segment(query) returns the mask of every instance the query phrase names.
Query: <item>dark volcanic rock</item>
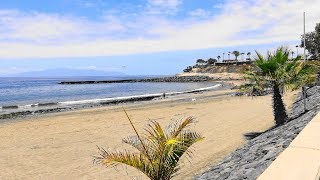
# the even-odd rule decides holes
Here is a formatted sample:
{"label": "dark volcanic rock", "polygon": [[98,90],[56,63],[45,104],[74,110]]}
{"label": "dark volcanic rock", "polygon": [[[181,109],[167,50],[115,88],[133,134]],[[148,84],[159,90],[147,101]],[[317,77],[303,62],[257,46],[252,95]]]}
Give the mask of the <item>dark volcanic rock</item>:
{"label": "dark volcanic rock", "polygon": [[59,103],[57,102],[50,102],[48,103],[39,103],[38,106],[51,106],[56,105]]}
{"label": "dark volcanic rock", "polygon": [[147,82],[203,82],[213,80],[213,79],[207,76],[173,76],[171,77],[152,78],[142,79],[132,79],[118,80],[92,81],[65,81],[58,83],[61,84],[88,84],[107,83],[128,83]]}
{"label": "dark volcanic rock", "polygon": [[206,172],[195,178],[198,179],[227,180],[256,179],[276,158],[292,141],[319,111],[320,107],[320,86],[315,86],[307,91],[308,94],[306,112],[304,110],[303,100],[299,99],[294,105],[292,109],[291,118],[292,120],[281,126],[269,130],[255,138],[247,142],[247,144],[233,152],[218,164]]}
{"label": "dark volcanic rock", "polygon": [[[302,100],[301,93],[299,94],[298,99],[293,105],[291,113],[291,118],[295,118],[299,116],[300,114],[304,113],[305,109],[308,111],[312,109],[316,106],[320,104],[320,86],[314,86],[316,87],[309,88],[307,91],[307,97],[304,101],[303,99]],[[306,106],[304,108],[304,103],[305,101]]]}
{"label": "dark volcanic rock", "polygon": [[9,106],[2,106],[2,109],[17,109],[19,107],[16,105],[13,105]]}

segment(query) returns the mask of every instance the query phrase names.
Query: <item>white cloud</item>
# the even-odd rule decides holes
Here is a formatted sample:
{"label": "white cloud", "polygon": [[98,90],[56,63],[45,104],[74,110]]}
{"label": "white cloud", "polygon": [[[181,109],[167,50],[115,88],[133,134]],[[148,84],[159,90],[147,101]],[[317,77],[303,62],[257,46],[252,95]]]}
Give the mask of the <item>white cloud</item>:
{"label": "white cloud", "polygon": [[[88,70],[95,70],[98,68],[95,66],[86,66],[84,67],[77,67],[74,69]],[[70,67],[70,69],[71,69],[71,68]]]}
{"label": "white cloud", "polygon": [[182,2],[182,0],[148,0],[148,3],[153,6],[157,6],[167,8],[177,8]]}
{"label": "white cloud", "polygon": [[[9,58],[85,57],[123,55],[166,51],[187,50],[244,45],[253,45],[277,42],[299,41],[302,30],[302,11],[307,11],[307,31],[311,31],[320,18],[317,7],[320,7],[320,1],[303,0],[280,0],[275,3],[271,0],[243,1],[230,0],[221,7],[220,13],[215,15],[200,19],[188,18],[181,20],[173,20],[165,15],[148,15],[147,11],[139,14],[118,16],[113,14],[107,14],[103,20],[93,22],[85,18],[69,17],[58,15],[33,13],[27,15],[20,12],[8,11],[0,11],[0,59]],[[149,4],[153,7],[169,7],[175,8],[179,7],[181,1],[158,0],[149,0]],[[188,14],[201,15],[201,9]]]}
{"label": "white cloud", "polygon": [[9,39],[9,40],[26,41],[34,41],[43,43],[48,41],[52,41],[57,42],[67,40],[76,39],[78,40],[84,36],[91,36],[90,39],[97,36],[106,35],[113,33],[118,32],[124,29],[121,24],[114,17],[110,16],[106,16],[103,22],[92,22],[82,17],[63,16],[55,14],[33,13],[26,14],[21,12],[13,11],[0,11],[0,42]]}
{"label": "white cloud", "polygon": [[92,2],[85,0],[81,0],[78,2],[78,6],[79,5],[83,7],[88,8],[94,7],[97,5],[93,2]]}
{"label": "white cloud", "polygon": [[99,9],[105,6],[109,6],[108,5],[109,2],[104,0],[93,0],[95,1],[91,0],[72,0],[76,3],[75,4],[83,8],[94,9]]}
{"label": "white cloud", "polygon": [[197,9],[196,9],[190,12],[189,13],[190,16],[201,17],[207,17],[211,14],[209,12],[203,9],[199,8]]}
{"label": "white cloud", "polygon": [[32,71],[41,71],[45,69],[41,69],[32,67],[16,67],[12,66],[14,67],[0,68],[0,75],[12,75],[14,74],[27,72]]}
{"label": "white cloud", "polygon": [[123,67],[99,67],[92,65],[91,66],[87,66],[75,67],[68,67],[68,69],[86,70],[90,70],[103,71],[107,72],[114,71],[123,71]]}
{"label": "white cloud", "polygon": [[178,11],[178,7],[182,4],[182,0],[148,0],[147,8],[146,10],[146,14],[151,14],[155,15],[160,14],[174,15]]}

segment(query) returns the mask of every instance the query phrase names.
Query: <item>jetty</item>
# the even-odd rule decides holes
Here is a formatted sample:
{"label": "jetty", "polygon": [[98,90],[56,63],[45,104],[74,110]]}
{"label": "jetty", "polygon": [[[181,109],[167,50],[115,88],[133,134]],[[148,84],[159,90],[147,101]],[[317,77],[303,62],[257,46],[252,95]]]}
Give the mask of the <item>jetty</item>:
{"label": "jetty", "polygon": [[213,79],[207,76],[172,76],[170,77],[151,78],[141,79],[132,79],[114,80],[100,80],[94,81],[96,80],[84,81],[63,81],[58,84],[91,84],[110,83],[130,83],[149,82],[203,82],[213,80]]}

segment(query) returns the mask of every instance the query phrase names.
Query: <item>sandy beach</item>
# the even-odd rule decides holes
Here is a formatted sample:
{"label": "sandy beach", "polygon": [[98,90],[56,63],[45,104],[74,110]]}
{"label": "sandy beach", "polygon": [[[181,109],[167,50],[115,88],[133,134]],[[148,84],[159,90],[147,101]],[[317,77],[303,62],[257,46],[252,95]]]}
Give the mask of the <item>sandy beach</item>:
{"label": "sandy beach", "polygon": [[[48,114],[0,124],[0,137],[1,141],[0,148],[0,179],[147,179],[144,175],[129,167],[121,165],[116,168],[106,168],[92,163],[92,156],[98,154],[97,146],[114,149],[131,148],[121,142],[121,138],[135,134],[119,104],[115,106],[80,110],[68,112]],[[150,102],[124,105],[140,133],[149,120],[156,120],[166,126],[171,119],[178,120],[190,116],[197,117],[198,123],[192,127],[202,133],[205,139],[194,146],[194,155],[190,162],[183,158],[182,167],[180,174],[174,179],[190,179],[195,175],[205,170],[245,143],[243,133],[255,131],[263,131],[273,126],[273,119],[270,96],[258,97],[233,97],[225,95],[225,91],[214,91],[198,94],[189,94],[182,99],[161,100]],[[285,104],[291,104],[295,97],[295,91],[285,96]]]}

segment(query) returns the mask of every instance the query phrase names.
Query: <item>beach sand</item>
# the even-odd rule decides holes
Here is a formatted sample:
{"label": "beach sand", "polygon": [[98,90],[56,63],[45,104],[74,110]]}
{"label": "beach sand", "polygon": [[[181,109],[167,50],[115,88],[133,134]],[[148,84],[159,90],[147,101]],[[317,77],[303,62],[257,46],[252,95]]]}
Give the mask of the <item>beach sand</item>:
{"label": "beach sand", "polygon": [[[96,145],[103,147],[115,149],[130,148],[121,142],[121,139],[134,133],[120,105],[115,106],[88,109],[59,113],[48,114],[0,124],[0,179],[147,179],[144,175],[129,167],[120,165],[116,168],[106,168],[92,163],[92,156],[99,154]],[[166,126],[171,119],[177,120],[189,116],[197,117],[198,123],[193,128],[202,133],[205,139],[194,146],[194,155],[191,159],[191,163],[184,158],[181,163],[182,167],[179,175],[174,179],[191,179],[195,175],[205,170],[246,142],[243,137],[244,133],[255,131],[264,131],[273,125],[273,120],[270,96],[258,97],[232,97],[223,95],[217,97],[213,95],[224,93],[218,91],[199,94],[190,94],[185,96],[183,100],[162,100],[145,103],[130,104],[125,106],[133,121],[140,132],[150,120],[156,120]],[[284,100],[288,104],[293,102],[295,93],[289,93]]]}

